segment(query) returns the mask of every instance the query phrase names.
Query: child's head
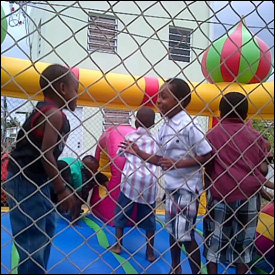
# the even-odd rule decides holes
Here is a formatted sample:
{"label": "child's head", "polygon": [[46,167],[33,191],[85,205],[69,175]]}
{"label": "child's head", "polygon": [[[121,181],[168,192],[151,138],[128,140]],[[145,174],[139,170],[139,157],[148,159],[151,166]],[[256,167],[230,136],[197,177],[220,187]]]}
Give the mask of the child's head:
{"label": "child's head", "polygon": [[70,182],[71,175],[71,171],[69,166],[68,163],[62,160],[58,160],[57,163],[58,168],[61,173],[61,177],[68,183]]}
{"label": "child's head", "polygon": [[83,165],[84,163],[85,170],[90,177],[98,171],[99,167],[99,163],[97,159],[93,156],[92,155],[88,155],[86,156],[82,159]]}
{"label": "child's head", "polygon": [[148,129],[154,125],[155,121],[155,113],[151,108],[147,107],[143,107],[137,111],[136,119],[135,124],[136,128],[141,127]]}
{"label": "child's head", "polygon": [[220,113],[221,118],[240,118],[244,120],[247,118],[248,110],[248,101],[246,96],[238,92],[230,92],[222,97],[219,107]]}
{"label": "child's head", "polygon": [[182,110],[186,108],[189,104],[191,100],[191,91],[189,86],[184,80],[177,78],[172,78],[174,79],[169,79],[164,83],[160,89],[157,103],[160,111],[162,115],[166,116],[169,118],[171,118]]}
{"label": "child's head", "polygon": [[63,104],[69,104],[65,106],[67,106],[70,110],[74,111],[76,107],[77,96],[77,92],[79,83],[73,74],[70,69],[58,64],[52,64],[45,69],[42,73],[40,79],[40,86],[42,90],[45,97],[50,99],[56,103],[60,107],[65,105]]}

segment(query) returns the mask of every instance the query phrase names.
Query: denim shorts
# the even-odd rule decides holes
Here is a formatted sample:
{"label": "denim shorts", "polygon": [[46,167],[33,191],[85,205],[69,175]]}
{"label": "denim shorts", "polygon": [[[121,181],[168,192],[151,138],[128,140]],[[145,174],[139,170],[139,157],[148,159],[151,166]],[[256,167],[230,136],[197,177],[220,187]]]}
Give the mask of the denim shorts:
{"label": "denim shorts", "polygon": [[[156,229],[156,222],[154,210],[155,210],[155,203],[151,204],[143,204],[134,202],[127,197],[121,192],[120,193],[118,203],[115,210],[115,222],[114,220],[115,227],[119,228],[123,228],[130,224],[131,220],[133,222],[134,220],[135,225],[147,231],[155,231]],[[137,208],[137,212],[136,217],[133,216],[134,210],[136,206]]]}

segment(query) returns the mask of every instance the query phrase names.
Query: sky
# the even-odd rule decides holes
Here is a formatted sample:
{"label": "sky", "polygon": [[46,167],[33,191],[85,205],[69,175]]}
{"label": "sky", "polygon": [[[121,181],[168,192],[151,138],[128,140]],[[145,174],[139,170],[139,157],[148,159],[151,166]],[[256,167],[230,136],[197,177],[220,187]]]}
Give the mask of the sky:
{"label": "sky", "polygon": [[[228,29],[239,22],[241,16],[245,16],[245,22],[250,30],[268,44],[271,49],[273,58],[274,58],[274,4],[270,1],[211,1],[213,9],[216,12],[213,21],[224,24],[211,24],[212,28],[212,39],[214,40],[223,35],[226,31]],[[22,37],[26,36],[26,24],[22,24],[13,27],[9,26],[7,32],[11,35],[7,35],[5,40],[1,46],[1,55],[24,59],[28,59],[28,42],[26,38],[22,39]],[[6,1],[2,1],[1,4],[7,16],[10,12],[10,4]],[[10,23],[14,25],[19,21],[24,19],[22,15],[17,14]],[[269,81],[274,80],[274,75],[273,73],[269,79]],[[31,8],[27,6],[27,12],[30,12]],[[18,105],[14,100],[13,105]],[[16,8],[19,6],[15,5],[13,6]],[[66,2],[62,2],[63,5]],[[18,102],[23,102],[19,100]]]}
{"label": "sky", "polygon": [[220,24],[215,25],[214,30],[214,38],[217,38],[225,34],[225,27],[228,28],[240,21],[240,16],[244,16],[245,22],[251,32],[256,35],[260,38],[268,45],[271,50],[274,61],[274,4],[270,1],[229,1],[232,3],[228,5],[228,1],[213,1],[213,8],[216,12],[215,22],[221,22],[228,25],[224,26]]}

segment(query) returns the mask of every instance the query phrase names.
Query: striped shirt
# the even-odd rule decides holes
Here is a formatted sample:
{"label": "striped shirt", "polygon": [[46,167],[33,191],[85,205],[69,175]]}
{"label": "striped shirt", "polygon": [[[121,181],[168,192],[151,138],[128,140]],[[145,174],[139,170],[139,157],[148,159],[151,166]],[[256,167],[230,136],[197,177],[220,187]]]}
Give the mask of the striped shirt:
{"label": "striped shirt", "polygon": [[[121,192],[127,197],[133,201],[138,203],[147,204],[153,204],[156,200],[157,193],[158,171],[158,167],[154,165],[144,161],[140,157],[131,154],[125,153],[124,155],[126,159],[125,165],[123,171],[121,181]],[[125,137],[126,140],[130,140],[136,142],[140,149],[145,152],[149,154],[156,154],[158,151],[158,147],[156,142],[156,138],[154,138],[150,131],[143,128],[139,127],[135,132],[131,133]]]}
{"label": "striped shirt", "polygon": [[[160,147],[160,151],[157,155],[178,160],[187,159],[191,157],[204,155],[210,153],[212,149],[208,142],[207,142],[199,124],[196,120],[194,120],[183,110],[170,119],[166,119],[165,123],[160,129],[158,135],[158,144]],[[175,190],[181,188],[188,190],[194,193],[202,193],[203,187],[202,166],[199,164],[193,167],[172,169],[163,172],[166,184],[166,189],[171,190]]]}

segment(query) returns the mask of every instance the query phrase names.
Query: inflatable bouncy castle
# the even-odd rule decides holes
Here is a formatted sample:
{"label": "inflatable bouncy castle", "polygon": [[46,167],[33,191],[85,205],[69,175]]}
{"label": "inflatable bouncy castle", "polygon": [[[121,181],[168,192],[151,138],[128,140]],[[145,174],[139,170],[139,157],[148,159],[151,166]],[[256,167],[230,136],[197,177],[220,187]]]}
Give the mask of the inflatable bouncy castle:
{"label": "inflatable bouncy castle", "polygon": [[274,203],[270,203],[262,207],[257,228],[257,236],[256,245],[258,254],[263,255],[268,258],[272,258],[274,262]]}
{"label": "inflatable bouncy castle", "polygon": [[[144,256],[146,241],[142,232],[135,229],[130,231],[127,239],[124,243],[125,249],[120,256],[107,249],[114,242],[115,230],[113,226],[114,213],[120,190],[121,172],[124,166],[125,159],[117,154],[120,142],[135,129],[128,126],[119,126],[110,128],[101,135],[95,155],[100,162],[100,170],[109,177],[108,189],[94,188],[90,203],[92,212],[81,218],[79,227],[69,226],[67,221],[62,217],[57,217],[57,235],[51,240],[54,244],[51,251],[48,274],[76,274],[83,273],[90,274],[94,273],[103,274],[166,274],[171,273],[171,258],[169,246],[169,235],[165,229],[163,215],[158,215],[155,245],[155,249],[159,256],[155,262],[148,262]],[[219,40],[213,42],[206,51],[202,63],[203,74],[209,82],[189,82],[192,92],[192,100],[187,110],[192,115],[202,115],[209,116],[210,126],[219,114],[218,106],[222,95],[228,92],[237,91],[245,94],[249,99],[249,118],[269,119],[274,120],[274,82],[263,82],[269,77],[273,61],[268,47],[249,31],[242,20],[237,26]],[[74,68],[73,72],[80,83],[78,105],[85,106],[131,110],[134,111],[145,105],[155,108],[156,99],[159,89],[163,82],[163,76],[156,70],[157,64],[152,68],[158,77],[146,76],[135,76],[131,74],[121,74],[110,71],[105,72],[95,63],[97,69]],[[34,61],[30,59],[25,60],[1,56],[1,95],[32,100],[41,100],[43,95],[39,85],[39,78],[41,73],[49,64],[39,60]],[[1,256],[1,273],[14,273],[18,264],[14,260],[16,254],[11,246],[14,240],[11,233],[9,215],[2,215],[1,220],[3,226],[1,230]],[[268,256],[274,246],[274,208],[272,204],[267,212],[263,209],[257,231],[258,235],[257,245],[260,253]],[[204,242],[202,217],[198,217],[195,236],[202,251]],[[7,32],[7,23],[1,8],[1,44],[4,40]],[[185,252],[182,259],[182,268],[186,274],[191,273],[188,261],[188,256]],[[219,265],[219,273],[235,273],[235,268]],[[179,74],[185,75],[184,68],[179,65]],[[206,260],[202,258],[202,273],[206,273],[204,265]],[[271,268],[274,273],[274,260]],[[196,60],[201,55],[196,53]],[[257,274],[264,274],[263,271]]]}
{"label": "inflatable bouncy castle", "polygon": [[99,160],[102,171],[109,179],[108,190],[100,190],[100,187],[94,189],[90,204],[92,208],[93,213],[97,216],[103,221],[108,223],[109,225],[113,225],[113,220],[116,203],[120,192],[120,188],[121,172],[123,169],[125,162],[125,158],[118,156],[117,152],[118,152],[120,143],[124,140],[126,135],[134,131],[135,129],[129,126],[114,126],[109,128],[103,133],[98,142],[98,145],[96,151],[96,158]]}

